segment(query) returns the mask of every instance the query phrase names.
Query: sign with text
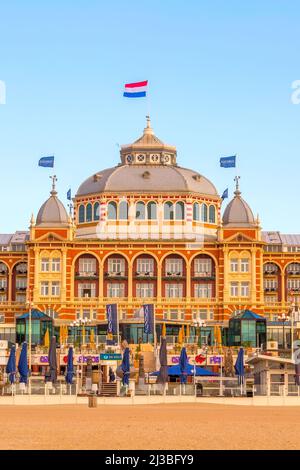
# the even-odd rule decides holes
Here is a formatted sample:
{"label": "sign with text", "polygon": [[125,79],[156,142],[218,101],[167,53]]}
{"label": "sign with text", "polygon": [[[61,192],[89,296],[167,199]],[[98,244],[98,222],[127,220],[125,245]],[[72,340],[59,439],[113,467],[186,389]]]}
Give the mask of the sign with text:
{"label": "sign with text", "polygon": [[122,355],[120,354],[110,353],[106,353],[108,354],[102,353],[104,354],[100,354],[100,360],[103,361],[121,361],[122,359]]}

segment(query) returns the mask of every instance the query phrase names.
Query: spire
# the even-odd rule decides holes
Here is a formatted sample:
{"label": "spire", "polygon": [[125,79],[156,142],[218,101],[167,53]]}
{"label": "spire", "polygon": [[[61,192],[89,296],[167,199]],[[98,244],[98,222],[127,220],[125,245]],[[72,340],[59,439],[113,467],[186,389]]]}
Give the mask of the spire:
{"label": "spire", "polygon": [[50,179],[52,179],[52,191],[50,192],[51,196],[52,196],[56,197],[57,195],[56,187],[56,183],[58,179],[57,179],[56,175],[52,175],[54,176],[50,176]]}
{"label": "spire", "polygon": [[144,135],[154,135],[153,129],[151,127],[151,122],[150,117],[148,114],[146,117],[147,122],[146,127],[144,130]]}
{"label": "spire", "polygon": [[241,194],[240,190],[239,189],[239,184],[240,176],[236,176],[234,179],[234,180],[236,184],[236,188],[235,193],[234,191],[235,196],[239,197]]}

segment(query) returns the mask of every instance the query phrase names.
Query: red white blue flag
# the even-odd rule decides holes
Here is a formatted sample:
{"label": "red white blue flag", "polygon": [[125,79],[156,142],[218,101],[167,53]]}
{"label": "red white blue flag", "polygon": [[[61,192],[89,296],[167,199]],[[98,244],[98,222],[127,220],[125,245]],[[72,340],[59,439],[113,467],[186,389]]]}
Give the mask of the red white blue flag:
{"label": "red white blue flag", "polygon": [[146,97],[148,82],[148,80],[145,81],[127,84],[125,84],[125,89],[123,95],[124,97],[131,98],[135,98]]}

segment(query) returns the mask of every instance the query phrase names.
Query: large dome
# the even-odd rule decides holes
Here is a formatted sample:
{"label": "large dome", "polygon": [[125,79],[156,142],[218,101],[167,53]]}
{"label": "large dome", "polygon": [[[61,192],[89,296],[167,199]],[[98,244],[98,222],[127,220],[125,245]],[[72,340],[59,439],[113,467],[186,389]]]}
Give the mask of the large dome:
{"label": "large dome", "polygon": [[206,178],[193,170],[182,168],[177,166],[149,165],[121,165],[116,167],[103,170],[87,179],[79,188],[76,196],[80,197],[91,194],[106,192],[126,192],[130,191],[143,193],[144,192],[150,193],[165,192],[194,192],[199,194],[217,196],[217,191],[214,185]]}
{"label": "large dome", "polygon": [[147,125],[142,136],[133,143],[121,147],[121,162],[118,166],[100,171],[89,178],[79,187],[76,197],[80,197],[104,192],[117,193],[124,192],[147,193],[166,193],[175,192],[194,193],[218,197],[217,191],[214,185],[206,178],[195,171],[177,166],[176,158],[177,156],[175,147],[164,143],[155,136],[150,124],[150,120],[148,117]]}
{"label": "large dome", "polygon": [[50,198],[42,205],[38,213],[36,222],[36,226],[53,227],[64,225],[68,225],[68,215],[66,210],[62,202],[58,199],[56,190],[55,189],[55,180],[53,184],[53,188],[52,189]]}

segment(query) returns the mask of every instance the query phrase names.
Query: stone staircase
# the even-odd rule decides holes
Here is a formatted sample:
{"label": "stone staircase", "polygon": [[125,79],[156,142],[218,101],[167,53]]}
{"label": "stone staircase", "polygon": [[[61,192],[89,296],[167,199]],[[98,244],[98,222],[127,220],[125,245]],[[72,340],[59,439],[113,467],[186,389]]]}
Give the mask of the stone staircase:
{"label": "stone staircase", "polygon": [[106,397],[116,397],[117,395],[117,383],[102,383],[99,390],[99,396]]}

